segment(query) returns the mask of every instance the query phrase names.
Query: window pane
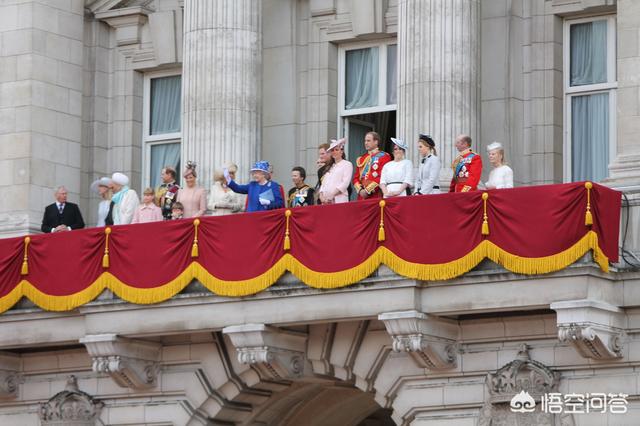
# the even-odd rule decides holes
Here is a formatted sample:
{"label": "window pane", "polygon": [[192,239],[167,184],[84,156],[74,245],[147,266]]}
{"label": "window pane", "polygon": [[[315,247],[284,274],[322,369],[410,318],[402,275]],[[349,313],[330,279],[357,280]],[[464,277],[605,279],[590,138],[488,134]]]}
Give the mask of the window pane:
{"label": "window pane", "polygon": [[575,86],[607,82],[607,21],[602,20],[580,24],[575,24],[570,26],[570,85]]}
{"label": "window pane", "polygon": [[387,104],[390,105],[397,104],[397,45],[389,45],[387,48]]}
{"label": "window pane", "polygon": [[180,169],[180,142],[176,143],[172,143],[151,145],[150,150],[150,160],[149,164],[150,178],[150,186],[154,187],[158,186],[161,182],[160,174],[162,169],[167,166],[174,167],[179,177]]}
{"label": "window pane", "polygon": [[379,72],[378,63],[378,47],[371,48],[352,50],[346,52],[345,98],[345,109],[352,109],[375,106],[378,106],[378,76]]}
{"label": "window pane", "polygon": [[150,119],[150,135],[181,132],[181,76],[171,76],[169,77],[155,78],[151,80]]}
{"label": "window pane", "polygon": [[571,102],[572,115],[571,119],[572,145],[572,181],[578,181],[589,180],[600,181],[607,177],[609,160],[609,93],[604,93],[572,97]]}

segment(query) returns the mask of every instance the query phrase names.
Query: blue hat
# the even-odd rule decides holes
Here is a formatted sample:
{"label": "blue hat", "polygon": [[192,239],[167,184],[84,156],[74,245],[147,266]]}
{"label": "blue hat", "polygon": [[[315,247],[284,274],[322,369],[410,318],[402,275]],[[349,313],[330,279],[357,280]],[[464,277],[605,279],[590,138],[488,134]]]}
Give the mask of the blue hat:
{"label": "blue hat", "polygon": [[390,138],[393,143],[401,149],[405,151],[408,149],[406,148],[408,148],[406,143],[400,139],[394,138],[392,137]]}
{"label": "blue hat", "polygon": [[261,171],[270,174],[269,168],[270,168],[268,161],[257,161],[254,165],[250,170],[251,172],[256,171]]}

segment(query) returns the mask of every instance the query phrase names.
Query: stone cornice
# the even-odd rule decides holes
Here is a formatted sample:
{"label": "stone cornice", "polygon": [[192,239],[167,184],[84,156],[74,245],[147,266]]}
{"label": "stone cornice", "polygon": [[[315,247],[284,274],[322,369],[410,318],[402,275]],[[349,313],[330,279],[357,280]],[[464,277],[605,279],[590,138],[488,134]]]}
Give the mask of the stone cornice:
{"label": "stone cornice", "polygon": [[550,308],[557,312],[558,335],[560,341],[571,343],[581,356],[598,360],[607,360],[618,359],[622,357],[622,343],[625,325],[625,316],[623,310],[615,306],[602,302],[585,299],[552,303]]}
{"label": "stone cornice", "polygon": [[302,375],[304,368],[304,354],[306,350],[306,334],[283,330],[263,324],[247,324],[226,327],[221,331],[230,338],[237,351],[238,361],[243,364],[253,365],[264,379],[275,380],[284,380],[297,378]]}
{"label": "stone cornice", "polygon": [[459,337],[459,326],[457,322],[436,317],[413,310],[410,311],[383,313],[378,316],[379,320],[384,322],[386,328],[393,341],[393,350],[397,352],[407,352],[416,362],[420,367],[435,371],[450,369],[456,367],[456,342]]}
{"label": "stone cornice", "polygon": [[134,6],[125,8],[109,10],[95,13],[96,19],[103,21],[116,30],[116,41],[118,46],[124,46],[134,44],[139,44],[141,40],[141,27],[146,24],[148,20],[148,15],[153,11],[143,6]]}
{"label": "stone cornice", "polygon": [[20,372],[21,364],[20,356],[6,352],[0,352],[0,399],[12,399],[18,397],[18,387],[21,380]]}
{"label": "stone cornice", "polygon": [[102,334],[98,335],[89,335],[80,339],[80,343],[84,344],[93,361],[92,366],[94,372],[108,374],[119,386],[136,389],[143,389],[155,386],[158,372],[161,347],[160,343],[124,338],[114,334]]}

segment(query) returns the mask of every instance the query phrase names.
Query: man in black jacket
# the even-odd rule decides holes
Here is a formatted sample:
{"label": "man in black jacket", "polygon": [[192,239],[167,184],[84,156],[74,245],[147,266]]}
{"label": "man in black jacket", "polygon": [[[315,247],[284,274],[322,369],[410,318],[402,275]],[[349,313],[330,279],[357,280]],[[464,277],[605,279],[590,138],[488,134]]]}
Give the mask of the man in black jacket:
{"label": "man in black jacket", "polygon": [[46,233],[64,231],[68,231],[74,229],[82,229],[85,225],[80,211],[77,205],[73,203],[67,202],[67,190],[63,185],[56,190],[55,194],[56,202],[46,207],[43,218],[41,228],[42,232]]}

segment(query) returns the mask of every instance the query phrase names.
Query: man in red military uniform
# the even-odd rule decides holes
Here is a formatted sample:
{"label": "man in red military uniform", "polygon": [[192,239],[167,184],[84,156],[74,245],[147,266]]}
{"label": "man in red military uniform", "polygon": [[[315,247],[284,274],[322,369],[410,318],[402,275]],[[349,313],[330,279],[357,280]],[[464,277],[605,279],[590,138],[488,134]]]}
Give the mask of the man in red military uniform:
{"label": "man in red military uniform", "polygon": [[380,139],[380,135],[375,132],[370,132],[365,135],[364,145],[367,153],[359,157],[356,162],[356,169],[353,180],[353,185],[358,194],[358,199],[377,198],[382,198],[382,193],[379,186],[383,166],[392,160],[389,154],[379,149]]}
{"label": "man in red military uniform", "polygon": [[477,190],[482,171],[482,163],[481,156],[469,149],[473,140],[467,135],[459,135],[456,139],[455,146],[459,154],[452,163],[453,177],[450,186],[450,192],[465,192]]}

